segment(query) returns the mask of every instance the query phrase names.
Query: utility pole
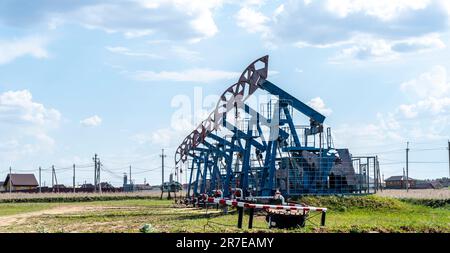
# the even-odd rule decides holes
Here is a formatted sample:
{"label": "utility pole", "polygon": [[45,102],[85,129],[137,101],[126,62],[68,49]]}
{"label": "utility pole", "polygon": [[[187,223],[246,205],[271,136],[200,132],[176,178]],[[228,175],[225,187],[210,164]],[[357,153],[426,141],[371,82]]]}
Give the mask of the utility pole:
{"label": "utility pole", "polygon": [[132,181],[131,176],[132,175],[131,171],[132,169],[130,168],[132,168],[130,164],[129,169],[129,181],[130,185],[132,185]]}
{"label": "utility pole", "polygon": [[[56,190],[59,194],[58,180],[57,182],[57,180],[56,171],[54,165],[52,165],[52,191],[55,191]],[[56,189],[55,190],[55,185],[56,185]]]}
{"label": "utility pole", "polygon": [[39,166],[39,193],[43,192],[41,190],[42,187],[41,182],[41,166]]}
{"label": "utility pole", "polygon": [[[402,180],[402,181],[405,180],[406,173],[405,172],[405,167],[403,167],[403,172],[402,177],[403,175]],[[406,189],[406,184],[405,187]]]}
{"label": "utility pole", "polygon": [[94,163],[94,192],[98,191],[97,190],[97,154],[95,154],[93,159]]}
{"label": "utility pole", "polygon": [[54,176],[55,172],[55,169],[53,164],[52,167],[52,192],[54,192],[54,182],[55,174]]}
{"label": "utility pole", "polygon": [[409,150],[410,152],[409,146],[409,142],[407,142],[406,155],[406,190],[409,191]]}
{"label": "utility pole", "polygon": [[97,175],[98,176],[99,192],[100,193],[102,193],[101,182],[101,178],[100,174],[101,176],[100,170],[101,172],[101,163],[99,158],[98,161],[98,168],[97,166],[98,170]]}
{"label": "utility pole", "polygon": [[99,159],[97,154],[95,154],[93,159],[94,163],[94,190],[96,193],[97,189],[100,194],[102,192],[101,187],[101,179],[100,175],[101,165],[100,159]]}
{"label": "utility pole", "polygon": [[[129,188],[128,188],[130,192],[134,192],[134,188],[135,189],[133,184],[132,181],[131,177],[132,173],[132,167],[133,166],[129,165]],[[125,175],[125,179],[126,179],[126,173],[124,173]],[[123,183],[127,183],[126,180],[123,181],[125,182]]]}
{"label": "utility pole", "polygon": [[12,172],[11,165],[9,168],[9,192],[12,193],[12,174],[11,170]]}
{"label": "utility pole", "polygon": [[76,193],[75,186],[75,170],[76,166],[77,165],[73,164],[73,193]]}
{"label": "utility pole", "polygon": [[450,178],[450,140],[448,140],[448,150],[449,164],[449,180]]}
{"label": "utility pole", "polygon": [[379,179],[378,174],[377,168],[378,156],[376,156],[374,160],[374,183],[375,193],[377,192],[378,188]]}
{"label": "utility pole", "polygon": [[164,155],[164,149],[162,149],[162,154],[160,156],[162,159],[162,177],[161,192],[161,198],[160,196],[161,200],[163,195],[164,177],[164,157],[165,159],[166,155]]}

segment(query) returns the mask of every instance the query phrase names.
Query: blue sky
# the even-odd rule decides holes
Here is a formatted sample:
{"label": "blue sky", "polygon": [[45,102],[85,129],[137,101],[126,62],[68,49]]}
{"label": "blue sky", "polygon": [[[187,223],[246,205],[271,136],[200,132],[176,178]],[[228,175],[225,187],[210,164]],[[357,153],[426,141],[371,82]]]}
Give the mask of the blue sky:
{"label": "blue sky", "polygon": [[[336,146],[349,148],[353,154],[379,154],[384,177],[402,173],[406,142],[411,141],[411,156],[410,175],[417,178],[431,178],[448,176],[448,157],[446,148],[450,130],[450,65],[449,34],[450,4],[446,1],[419,0],[313,1],[216,0],[212,1],[154,0],[95,1],[49,0],[2,0],[0,6],[0,175],[6,175],[10,165],[15,172],[36,172],[40,165],[43,169],[43,180],[48,186],[51,181],[50,166],[55,164],[59,183],[72,184],[70,167],[73,163],[84,165],[91,163],[93,154],[98,153],[108,172],[102,175],[103,179],[118,185],[129,163],[133,166],[133,177],[139,184],[145,180],[152,184],[160,183],[160,149],[166,148],[168,168],[173,168],[173,152],[182,140],[210,109],[206,97],[219,94],[236,81],[243,69],[256,58],[270,54],[270,80],[301,100],[327,115],[326,124],[332,127]],[[184,98],[189,98],[191,113],[197,116],[182,124],[172,124]],[[79,168],[76,183],[91,182],[93,177],[92,168]],[[204,104],[201,114],[195,110],[194,93]]]}

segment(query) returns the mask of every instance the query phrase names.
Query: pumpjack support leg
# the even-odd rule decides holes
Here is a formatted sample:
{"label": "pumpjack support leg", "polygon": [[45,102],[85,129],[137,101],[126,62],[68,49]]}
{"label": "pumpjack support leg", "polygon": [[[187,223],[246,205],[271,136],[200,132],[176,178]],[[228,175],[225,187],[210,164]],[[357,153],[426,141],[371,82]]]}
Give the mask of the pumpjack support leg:
{"label": "pumpjack support leg", "polygon": [[252,229],[253,225],[254,212],[254,208],[251,208],[249,211],[249,221],[248,228],[251,229]]}
{"label": "pumpjack support leg", "polygon": [[243,207],[237,207],[238,213],[238,228],[242,228],[243,217],[244,211]]}
{"label": "pumpjack support leg", "polygon": [[321,219],[321,226],[325,226],[326,214],[326,212],[322,212]]}

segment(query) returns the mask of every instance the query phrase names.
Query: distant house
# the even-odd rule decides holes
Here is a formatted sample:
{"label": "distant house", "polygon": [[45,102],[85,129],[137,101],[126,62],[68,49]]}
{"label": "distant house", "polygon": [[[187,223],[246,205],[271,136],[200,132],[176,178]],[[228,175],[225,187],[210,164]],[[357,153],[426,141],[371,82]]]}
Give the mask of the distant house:
{"label": "distant house", "polygon": [[416,180],[415,185],[413,188],[416,189],[439,189],[443,188],[442,184],[437,180]]}
{"label": "distant house", "polygon": [[89,183],[86,183],[82,185],[81,184],[80,189],[86,190],[95,189],[95,186],[93,184]]}
{"label": "distant house", "polygon": [[442,184],[442,187],[450,187],[450,178],[439,178],[441,179],[436,179],[436,181],[440,183],[441,186]]}
{"label": "distant house", "polygon": [[432,188],[435,189],[442,189],[444,187],[438,180],[434,180],[430,182]]}
{"label": "distant house", "polygon": [[3,185],[5,183],[2,181],[0,181],[0,192],[6,191],[5,190],[5,189]]}
{"label": "distant house", "polygon": [[101,189],[115,189],[115,187],[109,183],[107,182],[101,182],[100,187],[101,185]]}
{"label": "distant house", "polygon": [[133,182],[129,182],[128,184],[128,179],[127,174],[124,174],[123,181],[123,191],[125,192],[144,191],[152,190],[153,187],[148,184],[149,183],[139,184],[134,184]]}
{"label": "distant house", "polygon": [[135,190],[140,191],[152,190],[152,186],[151,186],[147,183],[145,184],[135,184],[135,186],[134,184]]}
{"label": "distant house", "polygon": [[[385,180],[386,188],[387,189],[402,189],[406,188],[406,181],[407,181],[405,176],[392,176]],[[415,186],[416,180],[415,180],[412,178],[408,178],[409,186],[409,188],[414,188]]]}
{"label": "distant house", "polygon": [[34,175],[35,174],[8,174],[3,184],[4,190],[7,191],[12,191],[31,190],[36,189],[39,185]]}
{"label": "distant house", "polygon": [[173,181],[171,182],[165,182],[163,185],[163,192],[178,192],[182,190],[182,186],[179,182]]}
{"label": "distant house", "polygon": [[148,191],[153,189],[153,187],[147,183],[148,184],[124,184],[123,187],[123,191],[126,192],[143,191]]}
{"label": "distant house", "polygon": [[[86,183],[82,185],[78,188],[82,191],[94,191],[96,189],[98,190],[94,184],[88,183]],[[101,182],[100,184],[100,188],[103,190],[114,190],[115,188],[110,183],[106,182]]]}

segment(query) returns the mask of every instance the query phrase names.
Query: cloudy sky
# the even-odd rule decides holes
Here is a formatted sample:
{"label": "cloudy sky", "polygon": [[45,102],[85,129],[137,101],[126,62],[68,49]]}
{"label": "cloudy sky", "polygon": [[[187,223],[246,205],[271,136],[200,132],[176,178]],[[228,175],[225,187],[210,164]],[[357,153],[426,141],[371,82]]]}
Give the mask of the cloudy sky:
{"label": "cloudy sky", "polygon": [[184,98],[189,98],[194,112],[195,101],[202,101],[206,112],[210,103],[205,97],[222,93],[224,89],[235,82],[246,65],[260,56],[270,54],[270,80],[301,100],[309,103],[327,116],[326,124],[333,128],[335,146],[349,148],[353,154],[379,154],[384,177],[403,173],[405,142],[411,141],[411,158],[410,175],[419,179],[448,176],[448,157],[446,148],[450,133],[450,61],[449,37],[450,5],[448,1],[418,0],[331,0],[323,1],[301,0],[296,1],[232,0],[102,0],[1,0],[0,5],[0,177],[4,177],[10,165],[15,172],[36,172],[40,165],[43,170],[43,180],[48,186],[51,182],[50,165],[56,165],[59,183],[71,184],[70,166],[75,163],[81,166],[77,174],[77,182],[92,181],[92,156],[98,152],[107,172],[101,176],[106,180],[118,185],[128,165],[132,163],[135,182],[159,183],[160,149],[166,148],[169,169],[173,167],[173,152],[182,139],[200,119],[195,118],[184,124],[173,124],[172,120]]}

